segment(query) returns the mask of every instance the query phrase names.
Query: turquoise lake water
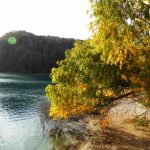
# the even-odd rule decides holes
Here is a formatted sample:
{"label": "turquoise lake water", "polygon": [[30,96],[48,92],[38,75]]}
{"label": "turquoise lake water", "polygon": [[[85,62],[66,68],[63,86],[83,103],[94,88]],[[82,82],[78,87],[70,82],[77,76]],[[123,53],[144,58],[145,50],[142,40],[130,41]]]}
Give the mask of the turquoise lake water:
{"label": "turquoise lake water", "polygon": [[[48,101],[46,97],[45,96],[45,89],[46,85],[50,83],[50,80],[48,75],[30,75],[10,74],[0,73],[0,150],[49,150],[52,145],[48,133],[43,130],[43,125],[41,121],[42,119],[42,115],[43,111],[42,107],[46,105],[48,105]],[[48,127],[51,127],[53,123],[49,123]]]}

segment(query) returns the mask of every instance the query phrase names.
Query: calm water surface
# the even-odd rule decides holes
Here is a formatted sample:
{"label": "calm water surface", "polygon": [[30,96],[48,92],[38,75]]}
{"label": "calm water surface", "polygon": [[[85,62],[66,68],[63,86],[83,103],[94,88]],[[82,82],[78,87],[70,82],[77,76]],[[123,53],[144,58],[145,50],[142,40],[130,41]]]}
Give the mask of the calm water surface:
{"label": "calm water surface", "polygon": [[41,105],[42,107],[42,103],[47,103],[47,99],[45,96],[45,89],[46,85],[50,82],[49,79],[48,75],[26,75],[10,74],[6,74],[0,73],[0,150],[47,150],[51,149],[50,147],[51,143],[48,134],[47,134],[43,132],[43,127],[41,126],[40,109]]}

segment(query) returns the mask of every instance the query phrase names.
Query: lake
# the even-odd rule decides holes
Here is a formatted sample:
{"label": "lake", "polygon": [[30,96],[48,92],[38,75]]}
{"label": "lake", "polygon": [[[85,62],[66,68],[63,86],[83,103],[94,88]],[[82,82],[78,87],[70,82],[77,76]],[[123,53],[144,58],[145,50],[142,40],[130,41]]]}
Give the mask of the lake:
{"label": "lake", "polygon": [[[43,130],[42,117],[41,119],[43,108],[41,107],[49,105],[47,99],[45,95],[45,89],[46,85],[50,83],[49,75],[38,75],[10,74],[0,73],[0,150],[48,150],[52,148],[52,143],[49,137],[48,132],[44,132]],[[50,121],[47,127],[51,128],[53,125]]]}

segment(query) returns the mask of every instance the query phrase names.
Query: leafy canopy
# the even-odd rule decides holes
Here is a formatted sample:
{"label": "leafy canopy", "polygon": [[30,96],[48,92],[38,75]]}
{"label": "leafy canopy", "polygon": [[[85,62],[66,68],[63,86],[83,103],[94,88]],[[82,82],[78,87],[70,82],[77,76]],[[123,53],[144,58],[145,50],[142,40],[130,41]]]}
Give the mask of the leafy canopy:
{"label": "leafy canopy", "polygon": [[70,115],[77,115],[86,112],[90,112],[94,111],[95,107],[99,105],[108,105],[115,98],[126,91],[134,91],[138,92],[145,91],[147,98],[143,101],[150,105],[149,99],[150,91],[150,62],[149,58],[150,52],[149,27],[149,2],[140,0],[90,0],[91,4],[91,11],[90,9],[91,19],[90,28],[93,33],[91,39],[81,42],[76,42],[73,49],[66,52],[66,58],[58,63],[60,67],[52,69],[51,78],[54,85],[48,85],[45,92],[51,101],[50,116],[54,117],[55,119],[63,117],[67,117]]}

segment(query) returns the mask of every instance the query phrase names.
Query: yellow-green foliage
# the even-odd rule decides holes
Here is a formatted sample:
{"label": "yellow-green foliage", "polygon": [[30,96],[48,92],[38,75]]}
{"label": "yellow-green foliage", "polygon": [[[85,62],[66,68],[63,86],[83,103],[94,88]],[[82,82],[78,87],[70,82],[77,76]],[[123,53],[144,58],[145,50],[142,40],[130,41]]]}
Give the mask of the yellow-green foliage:
{"label": "yellow-green foliage", "polygon": [[96,18],[91,24],[91,29],[93,29],[93,37],[92,41],[94,46],[98,53],[101,51],[101,59],[105,62],[109,64],[115,64],[120,67],[120,68],[126,75],[127,80],[130,82],[130,88],[133,88],[137,90],[146,91],[148,96],[150,93],[150,31],[149,33],[150,25],[150,21],[149,23],[150,18],[149,9],[150,3],[149,1],[139,0],[104,0],[106,1],[99,0],[95,1],[91,0],[91,16]]}
{"label": "yellow-green foliage", "polygon": [[150,96],[150,62],[149,58],[150,52],[150,48],[149,31],[149,25],[148,21],[149,17],[148,6],[143,1],[123,0],[104,0],[106,1],[98,0],[91,0],[91,16],[93,20],[90,25],[90,28],[93,32],[92,39],[81,42],[76,42],[74,48],[66,52],[66,58],[58,63],[59,67],[52,69],[51,78],[54,85],[48,85],[46,89],[46,93],[51,102],[50,116],[54,117],[55,119],[63,117],[65,118],[71,115],[77,115],[86,112],[92,112],[97,105],[106,105],[110,103],[112,98],[116,96],[116,92],[126,89],[134,91],[146,91],[147,95]]}
{"label": "yellow-green foliage", "polygon": [[150,124],[149,118],[148,120],[146,117],[140,117],[142,118],[138,118],[135,123],[135,127],[144,127],[149,128]]}
{"label": "yellow-green foliage", "polygon": [[113,96],[114,98],[116,87],[127,85],[127,80],[121,77],[123,75],[120,69],[115,65],[107,64],[100,60],[100,53],[95,53],[90,41],[85,41],[83,42],[77,42],[72,50],[66,53],[66,59],[59,62],[59,67],[52,70],[51,76],[52,82],[56,85],[48,85],[46,89],[47,95],[51,101],[50,117],[51,115],[55,118],[66,117],[69,115],[76,115],[80,114],[84,112],[89,112],[93,111],[96,105],[104,105],[109,103]]}

